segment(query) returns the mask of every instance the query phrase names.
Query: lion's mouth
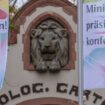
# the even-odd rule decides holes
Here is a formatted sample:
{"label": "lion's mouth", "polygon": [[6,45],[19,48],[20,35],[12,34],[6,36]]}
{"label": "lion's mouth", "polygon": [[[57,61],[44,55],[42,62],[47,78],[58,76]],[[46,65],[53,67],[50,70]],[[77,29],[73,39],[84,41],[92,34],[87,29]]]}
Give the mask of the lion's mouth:
{"label": "lion's mouth", "polygon": [[48,51],[44,51],[43,50],[42,55],[43,60],[49,61],[55,58],[56,54],[56,52],[54,51],[50,51],[46,50]]}

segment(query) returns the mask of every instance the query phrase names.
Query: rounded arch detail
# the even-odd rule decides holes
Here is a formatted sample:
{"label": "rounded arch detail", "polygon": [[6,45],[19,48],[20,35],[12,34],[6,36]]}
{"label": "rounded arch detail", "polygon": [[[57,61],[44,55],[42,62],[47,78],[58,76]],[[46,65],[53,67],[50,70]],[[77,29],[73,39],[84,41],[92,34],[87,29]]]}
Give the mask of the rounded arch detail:
{"label": "rounded arch detail", "polygon": [[75,101],[70,100],[66,99],[56,98],[41,98],[37,99],[34,99],[22,102],[16,105],[77,105],[79,104]]}
{"label": "rounded arch detail", "polygon": [[70,69],[75,69],[76,51],[75,53],[75,51],[76,35],[73,31],[71,27],[67,21],[61,16],[53,12],[46,12],[42,14],[41,14],[34,19],[30,24],[27,29],[25,34],[24,35],[23,39],[24,49],[23,55],[24,69],[27,70],[34,70],[34,67],[30,61],[31,61],[30,58],[30,34],[32,30],[33,29],[41,22],[49,18],[53,19],[59,23],[65,28],[67,29],[68,36],[69,44],[68,42],[69,48],[68,47],[69,51],[69,59],[68,64],[62,69],[72,70]]}
{"label": "rounded arch detail", "polygon": [[31,0],[23,6],[15,16],[12,21],[12,25],[13,24],[15,28],[9,33],[10,35],[9,40],[9,44],[16,44],[17,42],[17,34],[19,33],[20,25],[25,23],[26,19],[26,17],[30,15],[34,12],[35,12],[38,7],[44,7],[50,5],[48,6],[62,7],[64,12],[66,12],[68,14],[73,16],[73,20],[76,24],[77,22],[77,7],[71,3],[67,0]]}

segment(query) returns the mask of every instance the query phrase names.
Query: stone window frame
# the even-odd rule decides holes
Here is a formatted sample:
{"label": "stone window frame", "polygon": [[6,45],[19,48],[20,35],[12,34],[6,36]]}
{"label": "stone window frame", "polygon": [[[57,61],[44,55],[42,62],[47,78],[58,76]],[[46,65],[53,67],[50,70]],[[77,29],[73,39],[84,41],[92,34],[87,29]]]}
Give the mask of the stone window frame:
{"label": "stone window frame", "polygon": [[69,60],[67,65],[63,68],[61,69],[65,69],[70,70],[75,69],[76,54],[75,49],[76,37],[76,33],[74,33],[71,27],[65,19],[61,16],[53,12],[46,12],[42,14],[41,14],[34,19],[30,24],[27,29],[27,30],[23,36],[23,47],[24,45],[23,54],[23,59],[24,69],[27,70],[34,70],[34,67],[32,63],[31,65],[30,58],[30,37],[31,29],[35,28],[40,22],[46,20],[47,18],[51,18],[55,20],[67,29],[69,40]]}

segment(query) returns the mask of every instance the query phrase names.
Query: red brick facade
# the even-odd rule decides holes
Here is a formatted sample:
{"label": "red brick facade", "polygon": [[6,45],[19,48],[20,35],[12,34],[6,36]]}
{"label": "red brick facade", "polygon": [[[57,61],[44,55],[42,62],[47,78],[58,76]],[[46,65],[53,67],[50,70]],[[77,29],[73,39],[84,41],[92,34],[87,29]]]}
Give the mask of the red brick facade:
{"label": "red brick facade", "polygon": [[38,7],[42,7],[42,6],[44,7],[48,5],[54,6],[57,7],[63,7],[63,10],[68,14],[73,16],[73,19],[76,24],[77,20],[77,15],[76,6],[75,6],[71,3],[67,1],[69,0],[30,0],[30,2],[29,2],[25,5],[23,7],[15,16],[13,19],[12,24],[14,24],[15,28],[10,34],[9,43],[9,44],[13,44],[17,43],[17,35],[19,31],[20,25],[24,23],[26,18],[26,16],[28,16],[32,14],[34,11],[35,13],[35,9]]}
{"label": "red brick facade", "polygon": [[40,99],[35,99],[23,102],[19,104],[16,105],[78,105],[77,102],[70,100],[57,98],[44,98]]}

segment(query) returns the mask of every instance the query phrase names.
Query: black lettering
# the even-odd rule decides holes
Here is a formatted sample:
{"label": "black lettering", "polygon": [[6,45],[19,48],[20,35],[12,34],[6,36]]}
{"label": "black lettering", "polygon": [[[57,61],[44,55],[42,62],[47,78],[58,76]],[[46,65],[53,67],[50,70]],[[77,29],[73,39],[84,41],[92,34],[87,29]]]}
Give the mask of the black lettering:
{"label": "black lettering", "polygon": [[15,99],[21,96],[20,95],[20,94],[13,95],[11,91],[9,91],[9,93],[11,100]]}
{"label": "black lettering", "polygon": [[0,29],[5,29],[5,28],[4,24],[0,24]]}
{"label": "black lettering", "polygon": [[31,90],[29,85],[26,85],[21,87],[21,91],[22,95],[27,95],[31,93]]}
{"label": "black lettering", "polygon": [[88,13],[93,12],[93,5],[90,6],[90,8],[87,4],[86,8]]}
{"label": "black lettering", "polygon": [[76,86],[72,86],[72,87],[69,93],[70,94],[74,93],[76,97],[77,95],[78,97],[78,87]]}
{"label": "black lettering", "polygon": [[89,96],[91,92],[92,91],[87,90],[85,92],[84,90],[84,95],[85,95],[87,100],[89,100]]}
{"label": "black lettering", "polygon": [[37,83],[32,85],[33,93],[39,93],[43,92],[43,87],[42,89],[43,85],[42,83]]}
{"label": "black lettering", "polygon": [[90,45],[90,42],[87,36],[86,41],[87,45]]}
{"label": "black lettering", "polygon": [[57,86],[57,92],[63,93],[67,93],[67,89],[68,85],[64,83],[58,83]]}
{"label": "black lettering", "polygon": [[0,105],[6,105],[9,101],[9,99],[7,95],[5,94],[4,94],[0,96]]}
{"label": "black lettering", "polygon": [[105,105],[105,99],[101,104],[101,105]]}
{"label": "black lettering", "polygon": [[92,95],[96,97],[95,98],[93,102],[95,105],[97,101],[99,98],[101,100],[102,98],[103,97],[95,93]]}

